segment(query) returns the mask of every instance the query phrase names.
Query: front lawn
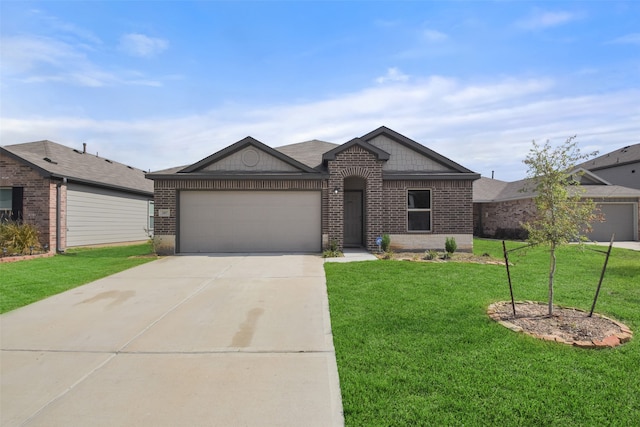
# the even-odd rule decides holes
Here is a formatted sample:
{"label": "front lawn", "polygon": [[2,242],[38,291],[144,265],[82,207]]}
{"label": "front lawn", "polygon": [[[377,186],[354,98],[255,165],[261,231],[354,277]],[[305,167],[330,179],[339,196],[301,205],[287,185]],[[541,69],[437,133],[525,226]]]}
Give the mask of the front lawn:
{"label": "front lawn", "polygon": [[[421,263],[405,261],[382,261],[325,264],[334,339],[347,426],[379,425],[384,426],[447,425],[484,426],[491,425],[514,426],[617,426],[640,425],[640,347],[637,329],[640,325],[640,252],[614,249],[596,311],[622,321],[635,332],[632,341],[614,349],[588,350],[542,341],[513,332],[490,320],[485,311],[490,302],[510,299],[504,266],[457,263]],[[605,255],[571,246],[559,250],[555,303],[589,311]],[[547,301],[548,253],[541,249],[530,249],[511,254],[515,299]],[[495,241],[475,240],[475,253],[501,257],[501,243]],[[522,245],[514,242],[509,247]]]}
{"label": "front lawn", "polygon": [[88,249],[69,249],[65,255],[59,255],[49,258],[40,258],[31,260],[0,264],[0,313],[6,312],[78,286],[150,261],[154,258],[140,256],[152,254],[152,248],[149,243],[140,245],[118,246]]}

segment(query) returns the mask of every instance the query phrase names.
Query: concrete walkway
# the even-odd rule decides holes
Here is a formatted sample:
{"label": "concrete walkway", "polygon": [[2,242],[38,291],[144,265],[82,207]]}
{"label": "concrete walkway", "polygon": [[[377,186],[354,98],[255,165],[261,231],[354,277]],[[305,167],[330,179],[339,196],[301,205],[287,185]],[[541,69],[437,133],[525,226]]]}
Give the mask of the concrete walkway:
{"label": "concrete walkway", "polygon": [[[613,247],[627,249],[631,250],[640,251],[640,241],[621,241],[619,242],[613,242]],[[609,242],[598,242],[594,244],[596,244],[600,246],[609,246]]]}
{"label": "concrete walkway", "polygon": [[164,258],[71,290],[0,316],[1,345],[0,424],[4,426],[307,426],[339,426],[344,424],[335,355],[332,339],[322,257],[315,255],[202,255]]}
{"label": "concrete walkway", "polygon": [[343,251],[343,257],[329,258],[325,258],[323,262],[339,262],[337,263],[352,262],[364,261],[379,260],[376,256],[369,252],[364,249],[346,248]]}

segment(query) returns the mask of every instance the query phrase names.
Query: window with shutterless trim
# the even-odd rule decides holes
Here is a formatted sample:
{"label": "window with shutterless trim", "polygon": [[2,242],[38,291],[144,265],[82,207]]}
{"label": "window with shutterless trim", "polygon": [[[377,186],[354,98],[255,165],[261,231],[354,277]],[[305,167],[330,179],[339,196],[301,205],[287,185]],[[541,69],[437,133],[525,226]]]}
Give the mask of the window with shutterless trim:
{"label": "window with shutterless trim", "polygon": [[431,231],[432,214],[431,201],[431,190],[427,189],[407,189],[407,227],[408,231]]}

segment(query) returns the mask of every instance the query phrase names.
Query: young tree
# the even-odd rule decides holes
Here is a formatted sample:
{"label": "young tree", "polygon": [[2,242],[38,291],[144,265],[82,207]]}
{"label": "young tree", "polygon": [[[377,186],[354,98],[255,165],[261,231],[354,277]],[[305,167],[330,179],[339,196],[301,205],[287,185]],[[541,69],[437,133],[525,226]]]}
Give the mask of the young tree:
{"label": "young tree", "polygon": [[533,145],[524,162],[528,167],[527,177],[532,179],[536,195],[534,200],[537,211],[534,218],[523,225],[529,234],[528,241],[533,245],[549,245],[550,251],[548,315],[553,315],[554,280],[556,269],[556,248],[560,245],[583,239],[582,233],[591,231],[591,223],[598,219],[594,202],[583,197],[584,190],[579,186],[579,177],[575,172],[575,165],[580,162],[596,155],[598,153],[581,154],[574,136],[567,139],[564,144],[553,149],[548,141],[542,146],[533,141]]}

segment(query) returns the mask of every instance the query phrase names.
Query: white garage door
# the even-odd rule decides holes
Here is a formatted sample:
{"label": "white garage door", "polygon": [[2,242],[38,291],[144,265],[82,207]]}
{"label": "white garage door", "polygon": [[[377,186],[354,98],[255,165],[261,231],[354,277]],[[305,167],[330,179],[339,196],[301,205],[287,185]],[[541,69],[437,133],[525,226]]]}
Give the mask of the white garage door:
{"label": "white garage door", "polygon": [[212,252],[317,252],[321,250],[321,193],[317,191],[181,191],[179,202],[179,251],[183,253]]}
{"label": "white garage door", "polygon": [[605,216],[605,221],[601,223],[597,222],[593,224],[593,231],[587,236],[592,240],[604,242],[610,241],[612,233],[615,233],[615,241],[630,241],[638,239],[634,224],[638,224],[636,216],[637,208],[635,204],[631,203],[620,203],[618,204],[599,204],[597,205]]}

